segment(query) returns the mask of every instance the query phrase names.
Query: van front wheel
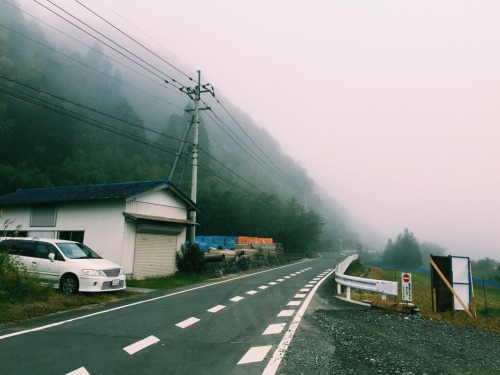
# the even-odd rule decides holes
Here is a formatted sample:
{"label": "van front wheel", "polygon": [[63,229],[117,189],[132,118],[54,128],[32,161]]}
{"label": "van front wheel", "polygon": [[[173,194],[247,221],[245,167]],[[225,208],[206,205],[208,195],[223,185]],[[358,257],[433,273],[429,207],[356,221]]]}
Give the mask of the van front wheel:
{"label": "van front wheel", "polygon": [[79,287],[79,283],[77,277],[73,275],[66,275],[61,278],[60,285],[60,289],[63,293],[68,294],[74,294],[78,292]]}

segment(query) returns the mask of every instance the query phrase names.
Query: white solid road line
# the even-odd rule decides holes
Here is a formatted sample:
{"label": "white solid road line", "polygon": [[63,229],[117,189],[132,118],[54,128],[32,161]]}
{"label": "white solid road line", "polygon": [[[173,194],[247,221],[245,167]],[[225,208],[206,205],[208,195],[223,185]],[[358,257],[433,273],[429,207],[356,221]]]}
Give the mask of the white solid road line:
{"label": "white solid road line", "polygon": [[316,259],[306,259],[299,262],[257,272],[213,283],[207,284],[176,292],[160,296],[137,302],[132,303],[117,307],[93,313],[42,326],[26,330],[14,332],[9,334],[0,335],[0,340],[16,336],[51,328],[57,326],[92,317],[113,312],[119,310],[159,300],[173,296],[204,288],[215,286],[219,284],[226,283],[245,278],[251,277],[256,275],[274,271],[284,268],[296,266],[299,263],[303,263],[312,261]]}
{"label": "white solid road line", "polygon": [[200,319],[193,317],[192,317],[176,324],[174,324],[178,327],[183,328],[183,329],[192,325],[193,324],[194,324],[201,320]]}
{"label": "white solid road line", "polygon": [[270,346],[251,347],[247,352],[241,359],[238,363],[238,365],[243,364],[258,362],[261,362],[265,357],[269,351],[272,347],[272,345],[268,345]]}
{"label": "white solid road line", "polygon": [[[294,317],[287,331],[284,335],[280,343],[276,349],[271,359],[268,363],[262,374],[263,375],[275,375],[282,360],[290,344],[294,334],[306,310],[316,291],[323,281],[327,279],[325,277],[313,288],[295,316]],[[331,271],[327,276],[328,277],[334,271]]]}
{"label": "white solid road line", "polygon": [[135,343],[124,348],[122,349],[124,350],[131,355],[143,349],[160,341],[159,339],[154,336],[150,336],[146,338]]}

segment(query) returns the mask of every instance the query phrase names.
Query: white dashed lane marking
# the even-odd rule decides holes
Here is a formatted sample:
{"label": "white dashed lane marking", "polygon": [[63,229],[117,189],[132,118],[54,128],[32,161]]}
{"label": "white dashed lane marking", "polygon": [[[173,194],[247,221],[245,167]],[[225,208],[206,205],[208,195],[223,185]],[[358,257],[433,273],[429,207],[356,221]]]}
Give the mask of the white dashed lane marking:
{"label": "white dashed lane marking", "polygon": [[279,317],[288,317],[293,315],[295,311],[296,310],[283,310],[276,316]]}
{"label": "white dashed lane marking", "polygon": [[283,277],[286,279],[290,279],[292,277],[288,276]]}
{"label": "white dashed lane marking", "polygon": [[282,278],[276,280],[279,282],[282,282],[286,279],[280,279]]}
{"label": "white dashed lane marking", "polygon": [[310,288],[304,288],[300,289],[300,292],[309,292],[310,290]]}
{"label": "white dashed lane marking", "polygon": [[286,323],[281,323],[277,324],[270,324],[262,334],[262,335],[266,335],[277,334],[281,333],[284,328],[286,325]]}
{"label": "white dashed lane marking", "polygon": [[257,288],[264,290],[268,288],[268,286],[260,286]]}
{"label": "white dashed lane marking", "polygon": [[289,306],[296,306],[300,305],[301,301],[291,301],[286,305]]}
{"label": "white dashed lane marking", "polygon": [[307,288],[311,288],[314,286],[312,284],[308,284],[304,286]]}
{"label": "white dashed lane marking", "polygon": [[71,372],[66,374],[67,375],[90,375],[90,373],[84,368],[86,367],[82,367],[80,368],[75,370]]}
{"label": "white dashed lane marking", "polygon": [[207,310],[208,312],[215,313],[225,308],[225,306],[223,305],[217,305],[212,308]]}
{"label": "white dashed lane marking", "polygon": [[253,295],[257,293],[257,291],[253,290],[249,290],[251,291],[247,291],[246,294],[251,295]]}
{"label": "white dashed lane marking", "polygon": [[244,299],[244,297],[238,296],[231,298],[230,301],[237,302],[243,299]]}
{"label": "white dashed lane marking", "polygon": [[127,353],[131,355],[143,349],[160,341],[159,339],[154,336],[150,336],[146,338],[128,346],[122,349],[127,352]]}
{"label": "white dashed lane marking", "polygon": [[278,283],[274,282],[270,282],[267,284],[271,285],[275,285]]}
{"label": "white dashed lane marking", "polygon": [[307,295],[305,294],[297,294],[293,297],[296,298],[303,298]]}
{"label": "white dashed lane marking", "polygon": [[193,324],[194,324],[201,320],[200,319],[193,317],[192,317],[176,324],[177,327],[183,328],[183,329],[192,325]]}
{"label": "white dashed lane marking", "polygon": [[272,347],[272,345],[268,345],[270,346],[264,346],[254,347],[250,348],[247,352],[241,359],[238,363],[238,365],[243,364],[249,363],[260,362],[264,359],[267,354]]}

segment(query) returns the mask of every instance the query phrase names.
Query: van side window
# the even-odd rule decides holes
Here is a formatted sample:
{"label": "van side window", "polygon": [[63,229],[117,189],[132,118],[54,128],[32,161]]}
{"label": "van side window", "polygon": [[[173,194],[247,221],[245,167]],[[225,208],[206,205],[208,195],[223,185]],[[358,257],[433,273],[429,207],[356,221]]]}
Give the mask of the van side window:
{"label": "van side window", "polygon": [[11,245],[9,253],[22,256],[32,257],[36,257],[37,256],[36,251],[36,242],[34,241],[13,241]]}
{"label": "van side window", "polygon": [[57,255],[57,251],[55,247],[52,245],[48,243],[38,242],[37,249],[37,257],[39,258],[48,259],[50,253]]}

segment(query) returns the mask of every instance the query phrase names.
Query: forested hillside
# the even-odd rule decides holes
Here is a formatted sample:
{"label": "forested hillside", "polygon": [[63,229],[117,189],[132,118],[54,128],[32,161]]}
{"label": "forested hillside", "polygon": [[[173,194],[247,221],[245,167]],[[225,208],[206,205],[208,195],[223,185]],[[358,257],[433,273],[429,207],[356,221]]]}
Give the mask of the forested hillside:
{"label": "forested hillside", "polygon": [[[22,188],[58,186],[169,178],[185,130],[192,118],[192,101],[182,91],[181,79],[195,86],[180,69],[169,72],[170,66],[147,51],[131,43],[117,53],[118,47],[102,36],[94,37],[62,21],[57,24],[21,11],[14,0],[0,2],[0,195]],[[197,202],[202,211],[197,218],[200,225],[196,234],[237,235],[272,237],[291,251],[338,249],[339,239],[343,240],[344,248],[355,247],[359,239],[348,223],[346,214],[336,202],[321,191],[308,177],[306,171],[281,151],[277,142],[225,98],[219,96],[203,103],[208,109],[201,114],[198,189]],[[172,182],[189,196],[191,185],[191,134]]]}

